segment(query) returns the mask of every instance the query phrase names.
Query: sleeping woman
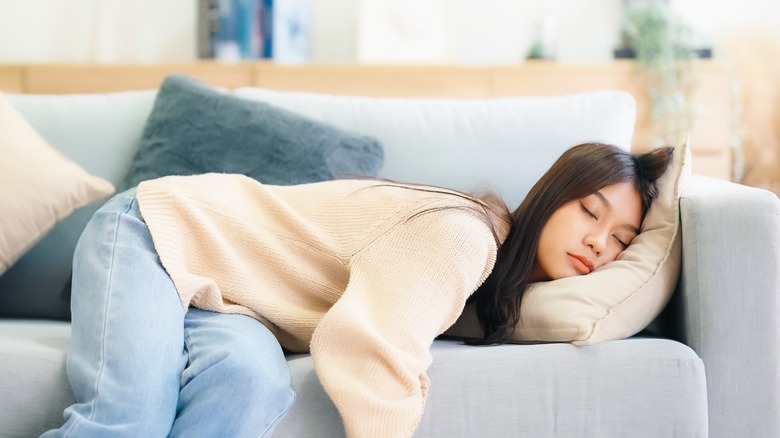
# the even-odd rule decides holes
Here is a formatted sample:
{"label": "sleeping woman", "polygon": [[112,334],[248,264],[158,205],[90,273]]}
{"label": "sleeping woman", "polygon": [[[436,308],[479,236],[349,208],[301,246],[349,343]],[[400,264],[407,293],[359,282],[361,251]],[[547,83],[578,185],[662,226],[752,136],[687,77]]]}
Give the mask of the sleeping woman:
{"label": "sleeping woman", "polygon": [[616,259],[638,233],[645,213],[656,194],[655,182],[671,162],[671,147],[634,155],[611,145],[588,143],[570,148],[551,166],[512,213],[497,196],[481,197],[437,187],[372,180],[339,180],[293,186],[267,186],[243,175],[217,174],[165,177],[147,181],[113,198],[95,214],[80,239],[74,258],[72,310],[72,339],[66,368],[77,402],[65,410],[63,427],[44,433],[46,437],[231,436],[269,436],[295,400],[284,352],[310,352],[318,378],[338,410],[348,437],[404,437],[413,435],[424,409],[433,340],[455,323],[467,302],[474,301],[486,345],[508,340],[518,320],[522,294],[529,283],[587,274]]}

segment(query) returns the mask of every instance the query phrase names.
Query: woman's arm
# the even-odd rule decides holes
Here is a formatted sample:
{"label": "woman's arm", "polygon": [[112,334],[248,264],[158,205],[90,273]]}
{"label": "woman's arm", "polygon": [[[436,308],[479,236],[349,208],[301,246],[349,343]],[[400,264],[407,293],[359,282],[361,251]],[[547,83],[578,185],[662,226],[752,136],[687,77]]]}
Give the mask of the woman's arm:
{"label": "woman's arm", "polygon": [[430,346],[434,338],[448,328],[459,317],[467,298],[488,275],[495,261],[496,247],[491,234],[483,222],[472,213],[458,210],[446,210],[422,215],[412,219],[370,244],[353,258],[349,284],[344,294],[325,316],[314,333],[311,345],[311,352],[320,381],[340,412],[348,437],[409,437],[414,433],[423,412],[428,386],[427,369],[431,363]]}

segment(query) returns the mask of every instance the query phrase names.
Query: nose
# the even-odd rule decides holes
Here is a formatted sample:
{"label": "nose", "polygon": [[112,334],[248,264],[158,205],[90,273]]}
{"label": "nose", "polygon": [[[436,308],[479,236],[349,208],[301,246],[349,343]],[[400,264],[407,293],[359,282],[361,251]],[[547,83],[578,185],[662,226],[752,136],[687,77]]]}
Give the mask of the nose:
{"label": "nose", "polygon": [[596,256],[601,256],[604,252],[607,246],[608,232],[607,234],[606,230],[594,229],[586,235],[584,243],[592,249]]}

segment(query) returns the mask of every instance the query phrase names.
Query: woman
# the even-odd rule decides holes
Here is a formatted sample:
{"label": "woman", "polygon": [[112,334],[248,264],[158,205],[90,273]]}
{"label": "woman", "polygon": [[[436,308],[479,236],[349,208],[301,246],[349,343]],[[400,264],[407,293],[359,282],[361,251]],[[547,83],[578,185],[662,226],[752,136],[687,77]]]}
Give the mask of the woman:
{"label": "woman", "polygon": [[518,320],[521,295],[528,283],[585,274],[615,259],[638,233],[644,213],[656,194],[655,183],[672,158],[669,147],[636,156],[609,145],[592,143],[576,146],[562,155],[512,214],[495,196],[482,199],[446,189],[369,180],[342,180],[288,187],[267,186],[240,175],[210,174],[145,181],[138,188],[116,196],[97,212],[80,239],[74,259],[72,343],[68,358],[68,374],[78,403],[66,409],[64,426],[44,436],[267,436],[295,400],[282,348],[295,352],[310,351],[320,381],[341,414],[348,437],[412,436],[421,416],[427,391],[431,341],[456,321],[468,299],[475,301],[486,344],[506,341]]}

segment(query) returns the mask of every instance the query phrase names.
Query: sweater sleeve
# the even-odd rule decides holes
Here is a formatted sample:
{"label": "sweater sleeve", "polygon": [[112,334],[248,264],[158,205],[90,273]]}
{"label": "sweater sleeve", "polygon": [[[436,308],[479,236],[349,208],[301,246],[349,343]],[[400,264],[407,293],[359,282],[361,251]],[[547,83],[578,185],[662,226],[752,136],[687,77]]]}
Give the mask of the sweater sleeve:
{"label": "sweater sleeve", "polygon": [[411,437],[423,413],[429,381],[426,372],[432,360],[429,350],[434,338],[453,324],[462,311],[467,298],[485,279],[495,263],[496,247],[492,235],[482,221],[470,212],[447,210],[417,216],[401,224],[364,248],[352,259],[351,274],[346,291],[320,322],[312,337],[311,352],[319,379],[341,414],[348,437]]}

